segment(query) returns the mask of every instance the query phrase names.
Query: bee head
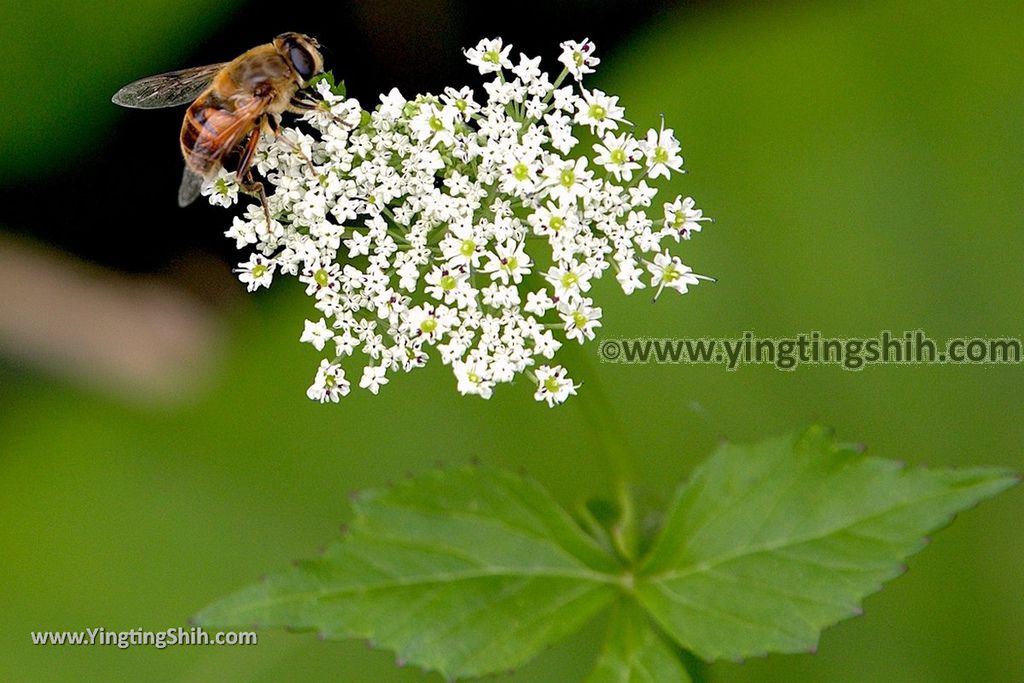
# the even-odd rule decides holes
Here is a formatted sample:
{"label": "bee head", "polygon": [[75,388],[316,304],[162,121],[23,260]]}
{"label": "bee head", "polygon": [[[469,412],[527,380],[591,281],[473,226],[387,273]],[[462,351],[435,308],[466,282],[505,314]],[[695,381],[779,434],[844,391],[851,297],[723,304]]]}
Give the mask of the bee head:
{"label": "bee head", "polygon": [[323,71],[323,58],[319,49],[320,45],[314,38],[296,32],[289,32],[279,35],[274,39],[273,44],[278,51],[291,65],[295,71],[304,81],[308,81],[314,76]]}

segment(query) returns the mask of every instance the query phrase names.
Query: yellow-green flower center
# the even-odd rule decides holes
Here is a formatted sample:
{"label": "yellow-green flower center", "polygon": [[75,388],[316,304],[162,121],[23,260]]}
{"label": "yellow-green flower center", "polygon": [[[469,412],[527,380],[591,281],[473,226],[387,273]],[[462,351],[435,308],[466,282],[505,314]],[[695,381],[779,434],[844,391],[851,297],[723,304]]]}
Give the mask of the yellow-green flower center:
{"label": "yellow-green flower center", "polygon": [[456,287],[457,283],[456,278],[450,275],[446,275],[441,278],[440,283],[441,287],[444,291],[448,291],[452,290]]}
{"label": "yellow-green flower center", "polygon": [[519,161],[513,168],[512,173],[515,179],[519,181],[524,181],[528,179],[529,173],[529,169],[527,165]]}
{"label": "yellow-green flower center", "polygon": [[560,176],[560,184],[564,187],[569,188],[573,186],[575,182],[575,172],[571,169],[566,169],[561,171]]}
{"label": "yellow-green flower center", "polygon": [[438,324],[436,318],[428,318],[421,322],[419,327],[422,332],[429,334],[433,332],[437,328]]}
{"label": "yellow-green flower center", "polygon": [[251,268],[251,276],[258,278],[263,276],[269,271],[269,267],[263,264],[257,264]]}
{"label": "yellow-green flower center", "polygon": [[314,275],[314,282],[321,287],[326,287],[329,283],[329,277],[328,273],[325,269],[321,268]]}
{"label": "yellow-green flower center", "polygon": [[561,278],[561,283],[563,287],[567,289],[574,286],[578,283],[578,277],[575,273],[571,272],[566,272]]}
{"label": "yellow-green flower center", "polygon": [[558,216],[552,216],[549,222],[549,225],[553,231],[557,232],[565,226],[565,220]]}
{"label": "yellow-green flower center", "polygon": [[610,154],[610,158],[613,163],[621,165],[625,163],[627,159],[626,155],[623,149],[613,149]]}
{"label": "yellow-green flower center", "polygon": [[460,253],[462,256],[467,258],[471,256],[475,253],[476,246],[474,241],[470,239],[464,239],[461,244]]}
{"label": "yellow-green flower center", "polygon": [[605,108],[598,104],[592,104],[589,109],[589,115],[591,118],[599,121],[604,119],[607,113]]}

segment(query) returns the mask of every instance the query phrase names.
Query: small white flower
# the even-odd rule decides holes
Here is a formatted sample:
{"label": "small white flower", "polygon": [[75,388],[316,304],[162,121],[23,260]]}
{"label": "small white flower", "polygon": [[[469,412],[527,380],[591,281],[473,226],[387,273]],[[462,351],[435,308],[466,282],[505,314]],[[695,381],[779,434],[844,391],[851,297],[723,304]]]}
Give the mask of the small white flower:
{"label": "small white flower", "polygon": [[520,52],[520,60],[518,65],[512,68],[513,74],[525,84],[529,84],[539,79],[543,74],[540,65],[541,58],[539,56],[531,59]]}
{"label": "small white flower", "polygon": [[369,255],[372,239],[369,233],[364,233],[354,230],[351,236],[343,241],[348,251],[348,256],[352,258]]}
{"label": "small white flower", "polygon": [[463,266],[471,268],[478,268],[483,254],[483,245],[485,241],[470,224],[459,224],[450,226],[447,234],[440,244],[444,257],[452,268]]}
{"label": "small white flower", "polygon": [[389,379],[386,375],[387,368],[383,366],[368,365],[364,367],[362,376],[360,380],[359,386],[368,390],[375,395],[379,393],[379,390],[382,385],[389,383]]}
{"label": "small white flower", "polygon": [[340,267],[337,263],[322,265],[318,262],[304,268],[298,278],[300,282],[306,284],[305,295],[310,296],[316,296],[324,290],[336,291],[341,288]]}
{"label": "small white flower", "polygon": [[575,340],[582,344],[587,340],[592,340],[595,336],[595,329],[601,326],[600,319],[602,315],[601,309],[592,306],[593,300],[586,298],[563,303],[559,308],[561,317],[565,325],[566,337],[571,340]]}
{"label": "small white flower", "polygon": [[689,285],[696,285],[701,280],[712,280],[712,278],[694,273],[691,268],[683,264],[679,258],[671,255],[666,251],[655,257],[653,262],[647,261],[647,267],[652,277],[652,287],[659,287],[659,294],[662,288],[667,287],[674,289],[683,294],[687,293]]}
{"label": "small white flower", "polygon": [[522,197],[528,196],[536,190],[538,183],[537,167],[529,152],[524,153],[510,158],[504,165],[504,170],[500,182],[500,191],[504,193]]}
{"label": "small white flower", "polygon": [[572,133],[572,120],[566,115],[556,111],[548,113],[544,117],[544,122],[547,126],[552,146],[559,152],[564,155],[568,155],[579,141]]}
{"label": "small white flower", "polygon": [[318,106],[304,115],[306,119],[315,122],[321,126],[326,127],[333,125],[339,125],[348,129],[354,128],[360,121],[362,111],[357,101],[353,99],[347,99],[332,92],[330,83],[325,80],[321,80],[315,86],[319,96]]}
{"label": "small white flower", "polygon": [[627,133],[617,136],[607,132],[604,136],[601,144],[594,144],[593,148],[597,155],[594,162],[603,167],[619,181],[631,181],[633,177],[633,172],[642,167],[636,161],[640,153],[638,142]]}
{"label": "small white flower", "polygon": [[225,232],[225,236],[236,241],[236,248],[240,250],[256,243],[259,239],[254,226],[251,222],[243,220],[235,215],[232,221],[232,226],[229,230]]}
{"label": "small white flower", "polygon": [[430,296],[447,304],[461,302],[468,285],[468,275],[464,269],[458,268],[454,269],[443,267],[434,267],[426,277],[426,283],[425,292]]}
{"label": "small white flower", "polygon": [[406,317],[406,322],[410,335],[410,339],[432,343],[436,343],[447,333],[455,319],[450,310],[443,306],[417,306],[408,310]]}
{"label": "small white flower", "polygon": [[503,68],[512,69],[512,63],[508,58],[512,45],[504,46],[501,39],[483,39],[474,47],[463,51],[470,65],[477,67],[481,74],[500,72]]}
{"label": "small white flower", "polygon": [[555,339],[553,332],[550,330],[543,330],[536,333],[533,338],[534,344],[534,352],[538,355],[546,359],[552,359],[557,351],[563,345],[559,341]]}
{"label": "small white flower", "polygon": [[638,267],[633,259],[624,259],[617,262],[618,270],[616,277],[625,294],[629,295],[638,289],[647,287],[640,278],[643,273],[642,269]]}
{"label": "small white flower", "polygon": [[618,105],[618,96],[609,96],[599,90],[588,91],[584,89],[582,98],[576,101],[577,110],[575,119],[577,123],[588,126],[593,134],[602,135],[616,129],[619,123],[623,121],[624,109]]}
{"label": "small white flower", "polygon": [[504,244],[496,247],[493,253],[488,254],[488,262],[483,269],[483,273],[487,273],[495,280],[499,280],[504,284],[511,282],[518,284],[522,282],[523,276],[529,272],[532,261],[525,251],[524,244],[508,241]]}
{"label": "small white flower", "polygon": [[673,129],[664,129],[664,122],[662,122],[660,131],[656,131],[652,129],[648,131],[643,147],[646,156],[648,168],[648,176],[653,179],[663,176],[668,178],[672,171],[680,171],[684,160],[679,155],[680,145],[674,136]]}
{"label": "small white flower", "polygon": [[379,119],[386,121],[396,119],[401,116],[405,106],[406,101],[397,88],[393,88],[388,94],[380,96],[381,104],[380,108],[378,109]]}
{"label": "small white flower", "polygon": [[307,396],[311,399],[321,403],[332,402],[337,402],[350,391],[350,384],[345,378],[344,370],[340,366],[323,359],[320,364],[313,383],[307,390]]}
{"label": "small white flower", "polygon": [[552,366],[543,365],[536,370],[537,388],[534,395],[535,400],[548,402],[549,407],[553,407],[556,403],[562,403],[571,395],[575,395],[579,385],[575,385],[568,377],[564,368],[560,365]]}
{"label": "small white flower", "polygon": [[562,51],[558,59],[576,80],[581,80],[584,74],[593,73],[600,60],[595,56],[595,46],[593,42],[586,38],[582,42],[566,41],[560,44]]}
{"label": "small white flower", "polygon": [[561,207],[554,202],[548,201],[542,206],[537,207],[534,213],[528,217],[528,222],[538,236],[553,237],[563,233],[563,231],[572,232],[578,227],[577,213],[570,208]]}
{"label": "small white flower", "polygon": [[239,274],[239,280],[247,286],[247,291],[252,292],[262,287],[269,288],[272,282],[276,263],[258,254],[253,254],[248,261],[242,263],[233,271]]}
{"label": "small white flower", "polygon": [[458,89],[447,87],[442,96],[442,100],[445,104],[455,108],[459,112],[461,119],[466,119],[480,111],[480,106],[475,102],[473,92],[471,88],[465,87]]}
{"label": "small white flower", "polygon": [[553,287],[556,294],[559,298],[564,298],[589,291],[591,274],[588,268],[583,264],[568,263],[553,267],[545,274],[545,278]]}
{"label": "small white flower", "polygon": [[336,354],[340,357],[352,355],[358,345],[358,339],[352,333],[351,329],[346,328],[341,333],[334,336]]}
{"label": "small white flower", "polygon": [[712,220],[703,216],[702,210],[695,208],[695,200],[689,196],[684,199],[678,196],[673,202],[664,204],[664,222],[665,230],[675,237],[676,241],[680,239],[690,239],[692,232],[701,232],[701,222]]}
{"label": "small white flower", "polygon": [[469,362],[457,362],[453,363],[454,372],[458,382],[457,390],[463,395],[474,394],[486,399],[490,397],[493,391],[494,383],[490,379],[490,374],[484,362],[480,360]]}
{"label": "small white flower", "polygon": [[571,113],[576,110],[576,103],[580,100],[574,87],[570,86],[564,86],[554,90],[552,96],[551,108],[559,112]]}
{"label": "small white flower", "polygon": [[592,172],[587,169],[587,157],[582,157],[575,160],[560,161],[550,164],[545,170],[546,182],[544,186],[547,194],[564,206],[573,203],[587,192],[587,184],[592,177]]}
{"label": "small white flower", "polygon": [[334,337],[334,333],[328,326],[325,320],[322,318],[315,323],[307,319],[304,324],[304,330],[300,338],[300,342],[312,344],[318,351],[322,351],[328,342]]}
{"label": "small white flower", "polygon": [[517,308],[521,302],[518,288],[510,286],[502,286],[494,283],[481,290],[482,300],[484,304],[493,308],[506,309]]}
{"label": "small white flower", "polygon": [[454,123],[460,112],[454,107],[448,106],[441,108],[429,103],[420,104],[419,113],[410,120],[409,127],[418,142],[429,142],[432,147],[441,144],[451,146],[454,142]]}
{"label": "small white flower", "polygon": [[209,199],[212,205],[228,208],[237,202],[239,189],[234,173],[221,168],[213,178],[203,183],[201,194]]}
{"label": "small white flower", "polygon": [[527,296],[527,302],[524,308],[525,311],[539,317],[543,316],[545,313],[555,307],[555,303],[551,299],[546,290],[541,290],[534,292],[529,292]]}
{"label": "small white flower", "polygon": [[649,186],[646,180],[641,180],[636,186],[629,189],[630,203],[636,207],[650,207],[653,199],[657,194],[657,190]]}

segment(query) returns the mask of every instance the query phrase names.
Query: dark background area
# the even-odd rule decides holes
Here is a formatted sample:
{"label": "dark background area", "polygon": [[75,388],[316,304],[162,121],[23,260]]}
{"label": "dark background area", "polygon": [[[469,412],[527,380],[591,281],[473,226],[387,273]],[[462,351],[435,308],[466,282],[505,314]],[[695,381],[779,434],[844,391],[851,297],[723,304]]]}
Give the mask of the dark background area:
{"label": "dark background area", "polygon": [[[589,37],[607,51],[627,38],[638,27],[657,21],[670,6],[696,8],[701,3],[673,3],[668,0],[538,2],[531,0],[516,3],[516,11],[494,15],[500,6],[485,2],[466,2],[383,0],[315,4],[261,0],[239,3],[233,13],[175,52],[157,60],[134,60],[124,55],[115,68],[125,82],[151,74],[131,71],[143,64],[154,73],[225,61],[286,29],[312,34],[325,46],[327,67],[346,83],[350,95],[370,107],[380,94],[397,87],[406,94],[441,91],[445,85],[466,82],[475,75],[462,56],[462,49],[497,31],[519,50],[553,59],[566,36]],[[16,178],[0,190],[0,222],[13,231],[48,243],[102,265],[132,272],[162,271],[201,250],[231,265],[237,260],[233,245],[222,237],[223,212],[200,202],[183,212],[176,205],[176,190],[180,177],[180,153],[176,136],[184,112],[180,109],[116,112],[112,123],[87,156],[69,148],[69,156],[40,175]],[[107,194],[117,193],[119,209],[126,216],[146,216],[145,228],[132,221],[110,221]],[[23,146],[13,154],[30,156],[31,151]],[[60,188],[60,201],[52,201],[55,188]],[[122,83],[109,79],[112,92]],[[63,22],[68,18],[57,15],[52,21]]]}

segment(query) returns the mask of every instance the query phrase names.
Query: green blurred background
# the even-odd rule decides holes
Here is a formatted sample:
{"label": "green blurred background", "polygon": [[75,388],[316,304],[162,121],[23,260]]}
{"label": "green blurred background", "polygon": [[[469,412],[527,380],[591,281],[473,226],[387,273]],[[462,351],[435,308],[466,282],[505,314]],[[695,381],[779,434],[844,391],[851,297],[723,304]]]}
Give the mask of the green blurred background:
{"label": "green blurred background", "polygon": [[[255,648],[43,648],[30,645],[30,630],[173,628],[220,595],[317,550],[347,517],[346,492],[470,457],[532,473],[566,505],[608,490],[608,475],[578,405],[552,410],[534,403],[525,384],[500,389],[489,402],[457,396],[451,376],[438,365],[392,381],[376,399],[357,393],[338,406],[318,406],[303,397],[318,355],[297,341],[309,309],[300,289],[281,281],[268,293],[244,297],[226,270],[234,246],[221,236],[231,219],[224,211],[174,208],[177,113],[125,112],[108,104],[118,85],[151,72],[226,58],[285,29],[312,31],[334,49],[333,67],[365,105],[397,83],[407,92],[478,81],[456,50],[490,34],[543,52],[550,68],[559,38],[594,36],[603,62],[593,84],[621,95],[632,121],[651,127],[662,111],[683,142],[689,175],[674,180],[668,191],[693,195],[716,222],[683,246],[684,262],[720,281],[654,304],[599,286],[606,336],[787,336],[812,330],[843,337],[922,329],[932,336],[1021,336],[1024,307],[1021,255],[1024,251],[1024,6],[1020,2],[594,3],[503,5],[507,23],[455,2],[364,2],[274,10],[270,3],[167,1],[69,3],[49,0],[0,6],[0,49],[6,85],[0,95],[0,679],[12,681],[166,680],[173,681],[434,681],[359,643],[324,643],[311,636],[266,632]],[[586,353],[635,449],[637,492],[644,504],[659,505],[720,439],[755,440],[820,420],[879,455],[930,465],[1001,465],[1024,470],[1021,366],[871,367],[855,373],[827,366],[796,369],[598,365],[595,344]],[[716,664],[705,671],[712,681],[1024,681],[1024,495],[1016,489],[960,518],[910,563],[910,572],[867,600],[865,615],[824,632],[818,654]],[[579,681],[596,651],[597,624],[508,678],[517,681]]]}

